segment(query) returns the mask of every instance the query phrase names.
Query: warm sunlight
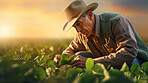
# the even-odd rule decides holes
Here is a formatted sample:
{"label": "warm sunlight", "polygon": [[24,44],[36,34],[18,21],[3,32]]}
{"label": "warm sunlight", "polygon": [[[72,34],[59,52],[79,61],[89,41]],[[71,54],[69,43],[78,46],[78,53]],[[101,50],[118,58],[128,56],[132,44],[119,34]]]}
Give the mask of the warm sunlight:
{"label": "warm sunlight", "polygon": [[1,38],[10,37],[11,36],[10,32],[11,34],[10,28],[6,26],[2,26],[0,29],[0,36]]}
{"label": "warm sunlight", "polygon": [[[67,32],[63,32],[62,27],[63,29],[63,26],[67,21],[64,11],[64,9],[74,0],[0,0],[0,38],[59,38],[74,38],[75,36],[76,31],[75,30],[71,30]],[[95,2],[99,3],[99,4],[98,8],[93,12],[98,15],[105,12],[114,12],[122,14],[124,16],[130,20],[133,24],[136,30],[139,34],[140,36],[144,37],[148,37],[147,30],[148,32],[148,27],[147,29],[148,23],[148,9],[146,1],[142,0],[135,0],[141,3],[142,4],[138,5],[136,4],[138,3],[133,0],[85,0],[89,3]],[[131,3],[125,3],[129,1]],[[133,5],[128,5],[128,4],[132,4]],[[121,2],[123,1],[124,3]]]}

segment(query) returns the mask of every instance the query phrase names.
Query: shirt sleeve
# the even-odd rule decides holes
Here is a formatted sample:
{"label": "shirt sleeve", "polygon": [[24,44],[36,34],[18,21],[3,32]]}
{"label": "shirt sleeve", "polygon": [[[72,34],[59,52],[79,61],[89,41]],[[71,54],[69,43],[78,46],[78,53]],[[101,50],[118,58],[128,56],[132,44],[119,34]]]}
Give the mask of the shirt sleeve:
{"label": "shirt sleeve", "polygon": [[109,55],[97,58],[96,58],[93,60],[97,63],[101,63],[105,65],[107,67],[109,65],[113,66],[114,67],[121,67],[124,62],[129,63],[131,63],[137,55],[137,42],[132,28],[127,19],[123,17],[121,17],[114,28],[113,31],[115,38],[116,43],[117,45],[116,52],[114,53],[110,53]]}
{"label": "shirt sleeve", "polygon": [[63,52],[62,54],[68,54],[66,55],[70,56],[74,54],[79,51],[85,51],[86,50],[84,45],[80,39],[79,36],[81,34],[77,33],[74,39],[70,44]]}

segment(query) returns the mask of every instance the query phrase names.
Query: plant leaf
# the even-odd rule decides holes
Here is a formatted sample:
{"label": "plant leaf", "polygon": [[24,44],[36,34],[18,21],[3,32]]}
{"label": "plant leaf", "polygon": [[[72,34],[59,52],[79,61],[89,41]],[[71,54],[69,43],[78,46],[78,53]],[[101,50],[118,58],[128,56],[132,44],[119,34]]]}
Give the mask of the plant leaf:
{"label": "plant leaf", "polygon": [[118,70],[119,69],[113,69],[109,72],[110,78],[104,81],[103,83],[134,83],[132,80],[125,76],[123,72]]}
{"label": "plant leaf", "polygon": [[94,62],[92,58],[88,58],[86,61],[86,70],[91,71],[94,65]]}
{"label": "plant leaf", "polygon": [[27,60],[29,60],[31,58],[31,54],[26,54],[24,58]]}
{"label": "plant leaf", "polygon": [[75,69],[71,68],[66,72],[65,78],[67,79],[68,83],[72,83],[74,81],[78,74],[82,72],[83,70],[80,68],[73,68]]}
{"label": "plant leaf", "polygon": [[36,73],[39,79],[42,80],[46,77],[46,73],[45,73],[44,69],[43,69],[40,67],[39,67],[35,69],[36,71]]}
{"label": "plant leaf", "polygon": [[129,70],[129,68],[125,62],[122,66],[123,67],[119,70],[121,71],[128,72]]}
{"label": "plant leaf", "polygon": [[61,56],[61,60],[68,60],[68,55],[64,54],[62,55]]}
{"label": "plant leaf", "polygon": [[100,63],[96,63],[93,69],[94,72],[92,73],[95,73],[99,75],[103,75],[104,77],[102,80],[102,82],[109,79],[109,77],[110,77],[108,72],[104,65]]}
{"label": "plant leaf", "polygon": [[73,55],[69,57],[68,61],[71,62],[76,56],[77,55]]}
{"label": "plant leaf", "polygon": [[80,78],[78,82],[79,83],[96,83],[95,80],[96,82],[96,78],[95,74],[88,73],[84,73]]}
{"label": "plant leaf", "polygon": [[62,56],[61,54],[61,59],[59,63],[59,66],[61,66],[65,64],[68,64],[68,55],[64,54]]}
{"label": "plant leaf", "polygon": [[54,69],[56,68],[56,63],[54,61],[50,60],[46,63],[45,67],[47,68],[50,67]]}
{"label": "plant leaf", "polygon": [[95,64],[94,68],[93,69],[94,72],[98,74],[104,75],[104,70],[100,64]]}
{"label": "plant leaf", "polygon": [[148,73],[148,62],[146,62],[141,65],[142,71],[143,69],[145,73],[146,72],[147,75]]}
{"label": "plant leaf", "polygon": [[136,76],[140,75],[139,74],[140,68],[139,64],[135,63],[137,64],[133,64],[130,69],[132,73]]}

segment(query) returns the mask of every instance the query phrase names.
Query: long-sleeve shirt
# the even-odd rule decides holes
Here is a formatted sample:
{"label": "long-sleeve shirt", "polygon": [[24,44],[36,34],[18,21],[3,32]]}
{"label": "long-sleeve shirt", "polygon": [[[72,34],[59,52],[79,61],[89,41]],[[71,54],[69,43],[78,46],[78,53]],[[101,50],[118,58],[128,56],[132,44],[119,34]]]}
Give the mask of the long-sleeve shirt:
{"label": "long-sleeve shirt", "polygon": [[[88,38],[82,34],[78,33],[76,35],[74,39],[70,44],[63,52],[63,54],[68,54],[66,55],[70,56],[74,54],[79,51],[89,51],[93,55],[95,63],[101,63],[105,65],[106,67],[109,65],[113,66],[114,67],[120,67],[124,62],[131,63],[137,55],[137,42],[132,28],[129,22],[125,17],[121,17],[116,21],[115,26],[112,26],[106,25],[109,26],[107,27],[102,26],[101,23],[106,22],[99,17],[101,16],[95,15],[95,35],[92,36]],[[113,35],[115,37],[113,38],[109,35],[103,32],[105,31],[102,30],[110,30],[108,33]],[[109,27],[114,27],[110,29],[109,29],[108,27]]]}

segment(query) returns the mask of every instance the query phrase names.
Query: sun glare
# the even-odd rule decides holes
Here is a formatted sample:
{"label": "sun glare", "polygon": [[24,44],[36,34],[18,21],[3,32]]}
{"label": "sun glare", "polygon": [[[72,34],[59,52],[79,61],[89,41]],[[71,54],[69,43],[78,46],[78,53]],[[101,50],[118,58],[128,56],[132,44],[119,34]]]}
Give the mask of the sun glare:
{"label": "sun glare", "polygon": [[3,38],[11,36],[10,33],[10,29],[8,27],[4,26],[0,28],[0,37]]}

